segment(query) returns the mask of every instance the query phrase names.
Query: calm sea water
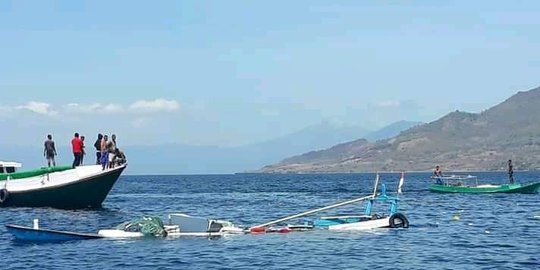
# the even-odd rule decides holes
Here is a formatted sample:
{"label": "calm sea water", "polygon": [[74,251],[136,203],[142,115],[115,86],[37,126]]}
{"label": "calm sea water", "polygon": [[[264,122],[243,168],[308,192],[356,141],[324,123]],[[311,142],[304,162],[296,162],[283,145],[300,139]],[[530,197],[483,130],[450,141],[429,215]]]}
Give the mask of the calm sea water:
{"label": "calm sea water", "polygon": [[[365,232],[339,232],[317,231],[301,233],[251,235],[239,235],[214,239],[200,238],[126,240],[95,240],[60,243],[34,244],[15,242],[2,225],[0,229],[0,251],[4,268],[19,269],[213,269],[488,269],[540,269],[540,219],[534,217],[540,215],[540,195],[508,194],[479,195],[463,194],[437,194],[427,191],[429,174],[408,174],[406,179],[400,211],[406,214],[411,224],[411,228],[394,230],[384,229]],[[163,217],[172,212],[182,212],[197,216],[226,219],[242,225],[251,225],[367,194],[372,189],[374,174],[320,174],[316,175],[224,175],[192,176],[122,176],[106,200],[103,209],[73,211],[49,209],[15,208],[0,209],[0,219],[4,223],[12,223],[31,226],[32,218],[39,218],[41,227],[95,233],[98,229],[109,228],[127,220],[149,214]],[[499,182],[507,181],[503,173],[478,173],[480,181]],[[386,183],[390,191],[395,191],[399,174],[382,174],[381,182]],[[516,173],[516,179],[522,182],[540,181],[540,173]],[[363,205],[354,205],[340,209],[340,213],[357,213],[363,211]],[[460,214],[460,221],[452,220],[456,214]],[[331,211],[324,214],[334,214],[339,211]]]}

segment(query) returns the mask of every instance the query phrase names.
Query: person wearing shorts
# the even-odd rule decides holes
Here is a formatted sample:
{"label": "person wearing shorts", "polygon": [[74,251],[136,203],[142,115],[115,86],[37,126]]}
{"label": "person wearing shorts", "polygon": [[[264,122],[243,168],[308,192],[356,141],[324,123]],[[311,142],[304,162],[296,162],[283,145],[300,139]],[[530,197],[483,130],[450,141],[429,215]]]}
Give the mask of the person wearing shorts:
{"label": "person wearing shorts", "polygon": [[111,139],[107,144],[108,160],[109,168],[113,168],[114,167],[114,163],[112,162],[115,156],[116,152],[116,136],[114,133],[111,137]]}
{"label": "person wearing shorts", "polygon": [[52,135],[48,134],[50,135],[47,135],[47,139],[44,143],[44,156],[46,157],[48,165],[48,167],[54,166],[56,166],[55,157],[57,154],[54,141],[52,139]]}
{"label": "person wearing shorts", "polygon": [[107,167],[108,169],[109,159],[109,154],[107,149],[108,143],[108,136],[106,135],[104,135],[100,145],[101,153],[100,159],[100,163],[102,166],[102,170],[105,170]]}

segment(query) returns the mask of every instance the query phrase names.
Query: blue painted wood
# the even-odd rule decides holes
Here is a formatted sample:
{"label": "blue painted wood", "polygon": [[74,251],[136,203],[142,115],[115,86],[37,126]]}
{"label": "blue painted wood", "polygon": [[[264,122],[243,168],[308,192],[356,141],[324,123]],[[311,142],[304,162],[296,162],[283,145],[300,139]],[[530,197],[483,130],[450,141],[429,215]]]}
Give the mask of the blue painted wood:
{"label": "blue painted wood", "polygon": [[29,227],[14,225],[5,225],[8,232],[12,234],[15,239],[20,241],[43,242],[56,242],[69,241],[80,240],[97,239],[102,238],[102,236],[95,234],[82,233],[63,231],[44,229],[36,229]]}

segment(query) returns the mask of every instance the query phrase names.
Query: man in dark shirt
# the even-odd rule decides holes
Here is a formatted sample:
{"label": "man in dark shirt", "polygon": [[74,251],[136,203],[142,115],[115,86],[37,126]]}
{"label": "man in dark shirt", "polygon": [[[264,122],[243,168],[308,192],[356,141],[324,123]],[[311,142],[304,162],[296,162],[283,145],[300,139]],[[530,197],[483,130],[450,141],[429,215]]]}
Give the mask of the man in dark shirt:
{"label": "man in dark shirt", "polygon": [[101,156],[101,142],[103,138],[103,135],[100,133],[99,132],[97,139],[94,144],[94,146],[96,150],[96,165],[98,165],[100,164]]}
{"label": "man in dark shirt", "polygon": [[510,184],[513,184],[514,182],[513,173],[513,169],[512,160],[508,160],[508,170],[509,180]]}
{"label": "man in dark shirt", "polygon": [[80,164],[78,165],[82,166],[84,161],[84,156],[86,155],[85,146],[85,142],[84,144],[85,138],[85,136],[80,136],[81,142],[81,147],[82,153],[80,161]]}
{"label": "man in dark shirt", "polygon": [[52,135],[48,134],[50,135],[47,135],[47,139],[44,143],[44,155],[46,158],[48,163],[48,167],[51,167],[51,162],[53,166],[56,166],[55,159],[55,157],[57,154],[54,141],[52,139]]}
{"label": "man in dark shirt", "polygon": [[438,164],[435,168],[433,175],[436,177],[441,177],[443,176],[442,171],[439,165]]}
{"label": "man in dark shirt", "polygon": [[75,168],[76,166],[80,166],[82,157],[82,142],[80,138],[78,133],[76,133],[75,132],[74,137],[71,142],[72,146],[72,150],[74,155],[74,160],[72,166],[72,168]]}

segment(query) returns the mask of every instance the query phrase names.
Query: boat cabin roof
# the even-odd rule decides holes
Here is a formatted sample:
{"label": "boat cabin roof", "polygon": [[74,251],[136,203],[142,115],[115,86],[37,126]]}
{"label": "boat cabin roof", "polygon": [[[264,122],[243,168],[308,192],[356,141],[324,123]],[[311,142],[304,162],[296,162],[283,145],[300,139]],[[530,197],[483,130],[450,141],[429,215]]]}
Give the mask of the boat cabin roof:
{"label": "boat cabin roof", "polygon": [[0,161],[0,167],[9,167],[18,168],[22,167],[22,164],[17,162],[12,162]]}

